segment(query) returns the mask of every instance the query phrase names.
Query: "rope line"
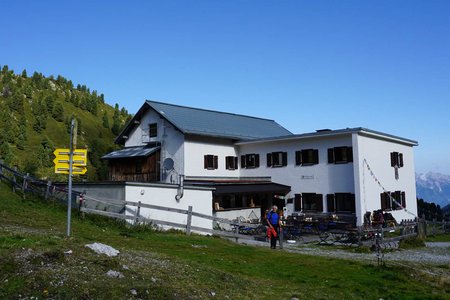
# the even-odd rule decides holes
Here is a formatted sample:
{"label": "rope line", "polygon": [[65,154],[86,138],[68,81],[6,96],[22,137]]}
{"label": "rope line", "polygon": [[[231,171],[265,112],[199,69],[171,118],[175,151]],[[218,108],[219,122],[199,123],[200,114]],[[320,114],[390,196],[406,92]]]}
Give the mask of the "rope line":
{"label": "rope line", "polygon": [[363,162],[366,166],[372,177],[379,186],[383,191],[383,192],[389,196],[390,200],[394,202],[398,207],[400,207],[406,212],[417,218],[417,215],[416,215],[408,210],[397,201],[384,187],[374,173],[370,167],[370,166],[365,158],[363,161]]}

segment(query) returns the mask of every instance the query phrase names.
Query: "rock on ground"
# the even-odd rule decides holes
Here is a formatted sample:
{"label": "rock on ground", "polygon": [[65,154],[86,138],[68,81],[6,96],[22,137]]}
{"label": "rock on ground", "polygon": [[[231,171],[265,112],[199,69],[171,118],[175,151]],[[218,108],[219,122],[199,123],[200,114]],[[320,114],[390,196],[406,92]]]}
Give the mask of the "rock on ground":
{"label": "rock on ground", "polygon": [[115,249],[110,246],[100,243],[92,243],[94,244],[90,244],[84,245],[87,247],[91,249],[95,252],[99,254],[104,254],[110,257],[116,256],[121,252]]}

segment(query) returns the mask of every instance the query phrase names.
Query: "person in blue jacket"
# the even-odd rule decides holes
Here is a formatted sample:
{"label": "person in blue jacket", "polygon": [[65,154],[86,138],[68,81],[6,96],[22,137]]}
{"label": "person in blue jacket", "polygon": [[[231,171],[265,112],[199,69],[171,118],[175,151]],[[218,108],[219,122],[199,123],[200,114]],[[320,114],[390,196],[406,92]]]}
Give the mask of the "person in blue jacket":
{"label": "person in blue jacket", "polygon": [[270,241],[271,245],[271,249],[276,249],[276,244],[278,234],[281,227],[281,219],[277,211],[278,211],[278,206],[274,205],[273,204],[272,209],[269,213],[268,212],[266,217],[267,223],[269,227],[274,229],[277,234],[277,235],[271,235]]}

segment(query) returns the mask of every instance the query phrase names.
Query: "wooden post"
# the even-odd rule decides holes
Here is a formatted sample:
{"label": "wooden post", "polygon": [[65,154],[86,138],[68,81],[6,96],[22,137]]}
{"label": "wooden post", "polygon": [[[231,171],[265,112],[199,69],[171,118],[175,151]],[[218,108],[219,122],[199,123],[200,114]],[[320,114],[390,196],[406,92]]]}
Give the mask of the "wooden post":
{"label": "wooden post", "polygon": [[418,238],[423,240],[426,238],[427,234],[427,230],[426,225],[425,215],[422,215],[422,218],[418,218],[417,223],[417,230]]}
{"label": "wooden post", "polygon": [[436,218],[433,218],[432,236],[435,236],[436,232]]}
{"label": "wooden post", "polygon": [[[87,207],[86,205],[86,201],[83,197],[82,205],[81,203],[81,208],[85,208]],[[85,219],[85,213],[82,209],[81,212],[81,214],[80,215],[82,219]]]}
{"label": "wooden post", "polygon": [[44,197],[46,201],[47,199],[48,201],[48,199],[50,195],[50,193],[51,181],[49,181],[51,180],[47,181],[47,183]]}
{"label": "wooden post", "polygon": [[137,225],[135,224],[139,222],[140,211],[141,205],[141,201],[138,201],[138,204],[135,217],[135,221],[134,224]]}
{"label": "wooden post", "polygon": [[192,216],[192,206],[188,206],[187,221],[186,230],[186,234],[189,235],[191,234],[191,230]]}
{"label": "wooden post", "polygon": [[[13,183],[12,188],[14,194],[16,191],[16,179],[15,172],[13,172]],[[17,167],[14,167],[14,171],[17,171]]]}
{"label": "wooden post", "polygon": [[27,180],[29,176],[29,173],[27,173],[23,178],[22,190],[23,198],[24,199],[25,199],[25,195],[27,187]]}
{"label": "wooden post", "polygon": [[238,223],[239,221],[237,217],[236,221],[236,225],[235,230],[236,237],[235,238],[237,244],[238,242],[238,236],[237,236],[239,233],[239,223]]}

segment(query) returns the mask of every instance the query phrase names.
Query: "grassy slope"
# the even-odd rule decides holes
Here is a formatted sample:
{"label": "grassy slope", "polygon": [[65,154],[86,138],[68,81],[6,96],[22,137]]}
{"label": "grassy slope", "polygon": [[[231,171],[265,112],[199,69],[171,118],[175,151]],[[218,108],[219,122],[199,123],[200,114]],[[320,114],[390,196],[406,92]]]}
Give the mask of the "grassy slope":
{"label": "grassy slope", "polygon": [[[62,104],[64,111],[63,119],[69,118],[72,114],[81,120],[81,127],[82,131],[78,138],[78,148],[87,148],[94,151],[93,145],[96,145],[96,156],[102,156],[115,147],[114,142],[115,136],[110,129],[113,123],[114,107],[97,100],[97,115],[94,115],[86,110],[76,107],[73,103],[65,101],[63,94],[69,92],[68,86],[50,78],[41,78],[41,84],[37,86],[32,83],[32,77],[24,78],[17,74],[11,75],[12,79],[7,82],[2,82],[6,75],[0,73],[0,110],[5,110],[13,96],[4,97],[2,91],[4,87],[12,87],[16,91],[14,95],[19,95],[25,97],[25,90],[30,88],[31,92],[28,98],[24,98],[24,114],[26,122],[26,130],[27,140],[23,150],[18,149],[14,143],[10,143],[11,150],[14,158],[10,165],[17,165],[21,171],[24,169],[28,161],[34,160],[42,141],[47,138],[50,141],[52,148],[69,148],[69,134],[67,131],[67,126],[65,122],[57,122],[49,111],[48,115],[46,128],[41,132],[37,132],[32,128],[35,121],[35,116],[32,110],[32,104],[42,98],[51,97],[54,101],[54,107],[58,103]],[[36,176],[41,177],[49,177],[54,180],[63,180],[64,177],[55,175],[51,167],[39,169]],[[88,180],[96,180],[98,176],[96,168],[100,167],[98,161],[93,161],[94,167],[89,161],[87,177],[85,176]],[[89,92],[71,88],[70,92],[81,97],[92,97]],[[107,113],[110,128],[103,128],[103,117],[105,111]],[[16,120],[20,120],[19,112],[13,110],[9,115]],[[123,123],[127,116],[120,114],[120,118]],[[52,165],[53,155],[48,160]],[[49,82],[53,83],[54,89],[51,88]],[[16,134],[15,130],[13,133],[9,132],[8,134]],[[88,155],[90,157],[92,153]]]}
{"label": "grassy slope", "polygon": [[[64,207],[54,204],[45,204],[38,200],[22,200],[11,192],[3,183],[0,187],[0,284],[0,299],[36,296],[56,298],[133,298],[168,299],[207,298],[214,297],[220,299],[244,298],[255,299],[290,299],[293,295],[303,299],[449,299],[450,288],[432,278],[412,276],[411,270],[393,267],[380,267],[348,261],[292,254],[281,251],[238,245],[217,238],[194,236],[189,237],[175,233],[158,233],[128,228],[105,219],[90,217],[82,221],[74,214],[72,238],[64,239],[66,214]],[[110,258],[96,254],[83,245],[94,242],[102,242],[122,251],[118,258]],[[110,269],[123,272],[124,278],[109,278],[104,274]],[[68,250],[72,250],[74,254],[63,254]],[[130,293],[134,288],[137,295]]]}
{"label": "grassy slope", "polygon": [[[62,101],[65,116],[70,116],[73,114],[82,120],[82,133],[78,136],[77,143],[77,148],[88,148],[92,141],[96,139],[102,144],[113,147],[114,136],[110,129],[102,127],[102,115],[106,109],[111,125],[112,121],[112,117],[114,110],[110,105],[100,103],[97,117],[87,111],[82,110],[76,107],[71,103]],[[33,114],[31,110],[31,106],[27,103],[25,106],[25,113],[28,124],[27,129],[28,140],[26,149],[22,150],[14,148],[14,154],[19,162],[24,163],[31,153],[36,153],[39,146],[44,137],[48,138],[55,148],[69,148],[69,135],[65,122],[58,122],[49,116],[47,120],[47,127],[40,134],[33,130],[32,125],[34,121]],[[89,163],[87,176],[91,175],[95,176],[95,169]],[[52,172],[48,175],[58,178]],[[90,140],[87,140],[86,136],[91,136]],[[107,153],[100,153],[101,156]],[[51,159],[55,158],[52,155]]]}

